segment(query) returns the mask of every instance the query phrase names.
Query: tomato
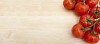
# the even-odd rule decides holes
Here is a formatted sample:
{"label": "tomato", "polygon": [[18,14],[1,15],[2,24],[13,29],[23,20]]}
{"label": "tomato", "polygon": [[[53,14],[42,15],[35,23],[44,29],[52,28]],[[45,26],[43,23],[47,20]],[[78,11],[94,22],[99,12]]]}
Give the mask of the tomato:
{"label": "tomato", "polygon": [[97,5],[95,4],[98,4],[98,0],[86,0],[86,4],[90,6],[88,7],[92,7],[91,8]]}
{"label": "tomato", "polygon": [[64,0],[63,4],[65,8],[69,10],[73,9],[76,3],[76,1],[74,0]]}
{"label": "tomato", "polygon": [[[95,18],[99,18],[100,18],[100,7],[97,8],[98,7],[93,7],[93,8],[90,9],[89,14]],[[96,8],[98,9],[96,11]],[[96,16],[97,14],[97,17]]]}
{"label": "tomato", "polygon": [[93,25],[94,22],[94,18],[89,15],[90,14],[84,14],[86,15],[82,15],[79,20],[79,21],[82,25],[83,27],[87,27]]}
{"label": "tomato", "polygon": [[75,7],[75,11],[79,16],[83,15],[87,13],[89,9],[89,6],[85,4],[82,3],[82,2],[78,2],[80,3],[77,3]]}
{"label": "tomato", "polygon": [[91,30],[87,30],[89,31],[86,31],[84,36],[84,40],[89,43],[97,43],[99,40],[99,35],[95,33]]}
{"label": "tomato", "polygon": [[76,0],[77,3],[82,2],[82,0]]}
{"label": "tomato", "polygon": [[78,23],[74,25],[72,29],[72,33],[74,37],[75,36],[77,38],[83,38],[85,31],[83,29],[82,25],[79,23]]}
{"label": "tomato", "polygon": [[99,33],[100,35],[100,19],[95,26],[95,32]]}

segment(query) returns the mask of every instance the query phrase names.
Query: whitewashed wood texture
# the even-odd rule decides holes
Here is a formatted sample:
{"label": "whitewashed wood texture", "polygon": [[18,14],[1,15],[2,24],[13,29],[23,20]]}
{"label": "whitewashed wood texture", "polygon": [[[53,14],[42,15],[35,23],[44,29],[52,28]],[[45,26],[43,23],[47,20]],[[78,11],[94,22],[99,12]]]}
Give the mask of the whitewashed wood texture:
{"label": "whitewashed wood texture", "polygon": [[[63,0],[0,0],[0,44],[87,44],[87,43],[80,39],[78,39],[72,36],[71,31],[72,26],[78,22],[78,15],[77,17],[73,11],[65,10],[63,7]],[[100,44],[99,42],[98,44]]]}

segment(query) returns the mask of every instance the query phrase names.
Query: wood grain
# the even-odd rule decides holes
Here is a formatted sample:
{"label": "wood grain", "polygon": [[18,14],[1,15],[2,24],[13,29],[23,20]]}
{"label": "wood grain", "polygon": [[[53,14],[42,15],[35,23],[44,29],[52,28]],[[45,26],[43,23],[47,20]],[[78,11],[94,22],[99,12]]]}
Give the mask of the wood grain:
{"label": "wood grain", "polygon": [[[72,36],[71,31],[72,26],[77,23],[79,18],[76,16],[74,12],[69,10],[65,10],[62,4],[63,2],[63,0],[0,0],[0,44],[86,44],[86,42],[82,41],[84,40],[78,39]],[[100,44],[99,42],[98,44]]]}

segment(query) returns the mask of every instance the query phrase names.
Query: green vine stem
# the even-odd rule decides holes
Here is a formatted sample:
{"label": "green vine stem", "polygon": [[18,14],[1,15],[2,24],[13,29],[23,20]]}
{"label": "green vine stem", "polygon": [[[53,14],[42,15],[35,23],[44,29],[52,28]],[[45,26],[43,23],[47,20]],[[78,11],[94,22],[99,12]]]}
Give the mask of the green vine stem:
{"label": "green vine stem", "polygon": [[97,18],[93,25],[89,26],[90,28],[94,26],[100,19],[99,17],[98,20]]}
{"label": "green vine stem", "polygon": [[[94,26],[100,19],[100,18],[98,18],[99,19],[95,19],[95,23],[93,25],[89,26],[90,28]],[[99,0],[96,8],[96,12],[97,12],[98,12],[99,2],[100,0]],[[96,14],[96,18],[98,17],[97,16]],[[95,13],[97,14],[99,14],[97,13]]]}
{"label": "green vine stem", "polygon": [[96,32],[94,31],[96,23],[100,20],[100,18],[98,19],[97,19],[93,25],[89,27],[93,27],[92,32],[92,34],[96,34]]}

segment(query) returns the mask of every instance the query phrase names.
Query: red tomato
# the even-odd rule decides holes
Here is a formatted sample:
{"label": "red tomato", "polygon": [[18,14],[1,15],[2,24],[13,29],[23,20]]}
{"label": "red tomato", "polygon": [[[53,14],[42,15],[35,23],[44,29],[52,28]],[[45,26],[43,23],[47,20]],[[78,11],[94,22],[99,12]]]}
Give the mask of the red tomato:
{"label": "red tomato", "polygon": [[86,0],[86,4],[90,6],[88,7],[92,7],[91,8],[97,5],[95,4],[98,4],[98,0]]}
{"label": "red tomato", "polygon": [[76,0],[64,0],[63,4],[65,8],[70,10],[74,8],[76,2],[74,1]]}
{"label": "red tomato", "polygon": [[99,33],[100,35],[100,19],[95,26],[95,32]]}
{"label": "red tomato", "polygon": [[76,0],[77,3],[82,2],[82,0]]}
{"label": "red tomato", "polygon": [[75,7],[75,11],[79,16],[83,15],[87,13],[89,9],[89,6],[85,4],[82,3],[82,2],[78,2],[80,3],[77,3]]}
{"label": "red tomato", "polygon": [[94,18],[87,14],[83,15],[79,18],[81,19],[79,20],[83,27],[87,27],[92,25],[94,22]]}
{"label": "red tomato", "polygon": [[92,30],[87,30],[89,31],[86,31],[84,36],[84,40],[89,43],[97,43],[99,40],[99,35],[94,33]]}
{"label": "red tomato", "polygon": [[72,29],[72,34],[77,38],[83,38],[85,31],[81,29],[83,28],[81,24],[79,23],[77,24],[75,24]]}
{"label": "red tomato", "polygon": [[[96,8],[98,7],[93,7],[95,8],[91,8],[89,12],[89,14],[95,18],[96,18],[96,14],[98,19],[99,17],[100,19],[100,8],[99,6],[96,13]],[[98,13],[98,14],[97,15],[97,13]]]}

